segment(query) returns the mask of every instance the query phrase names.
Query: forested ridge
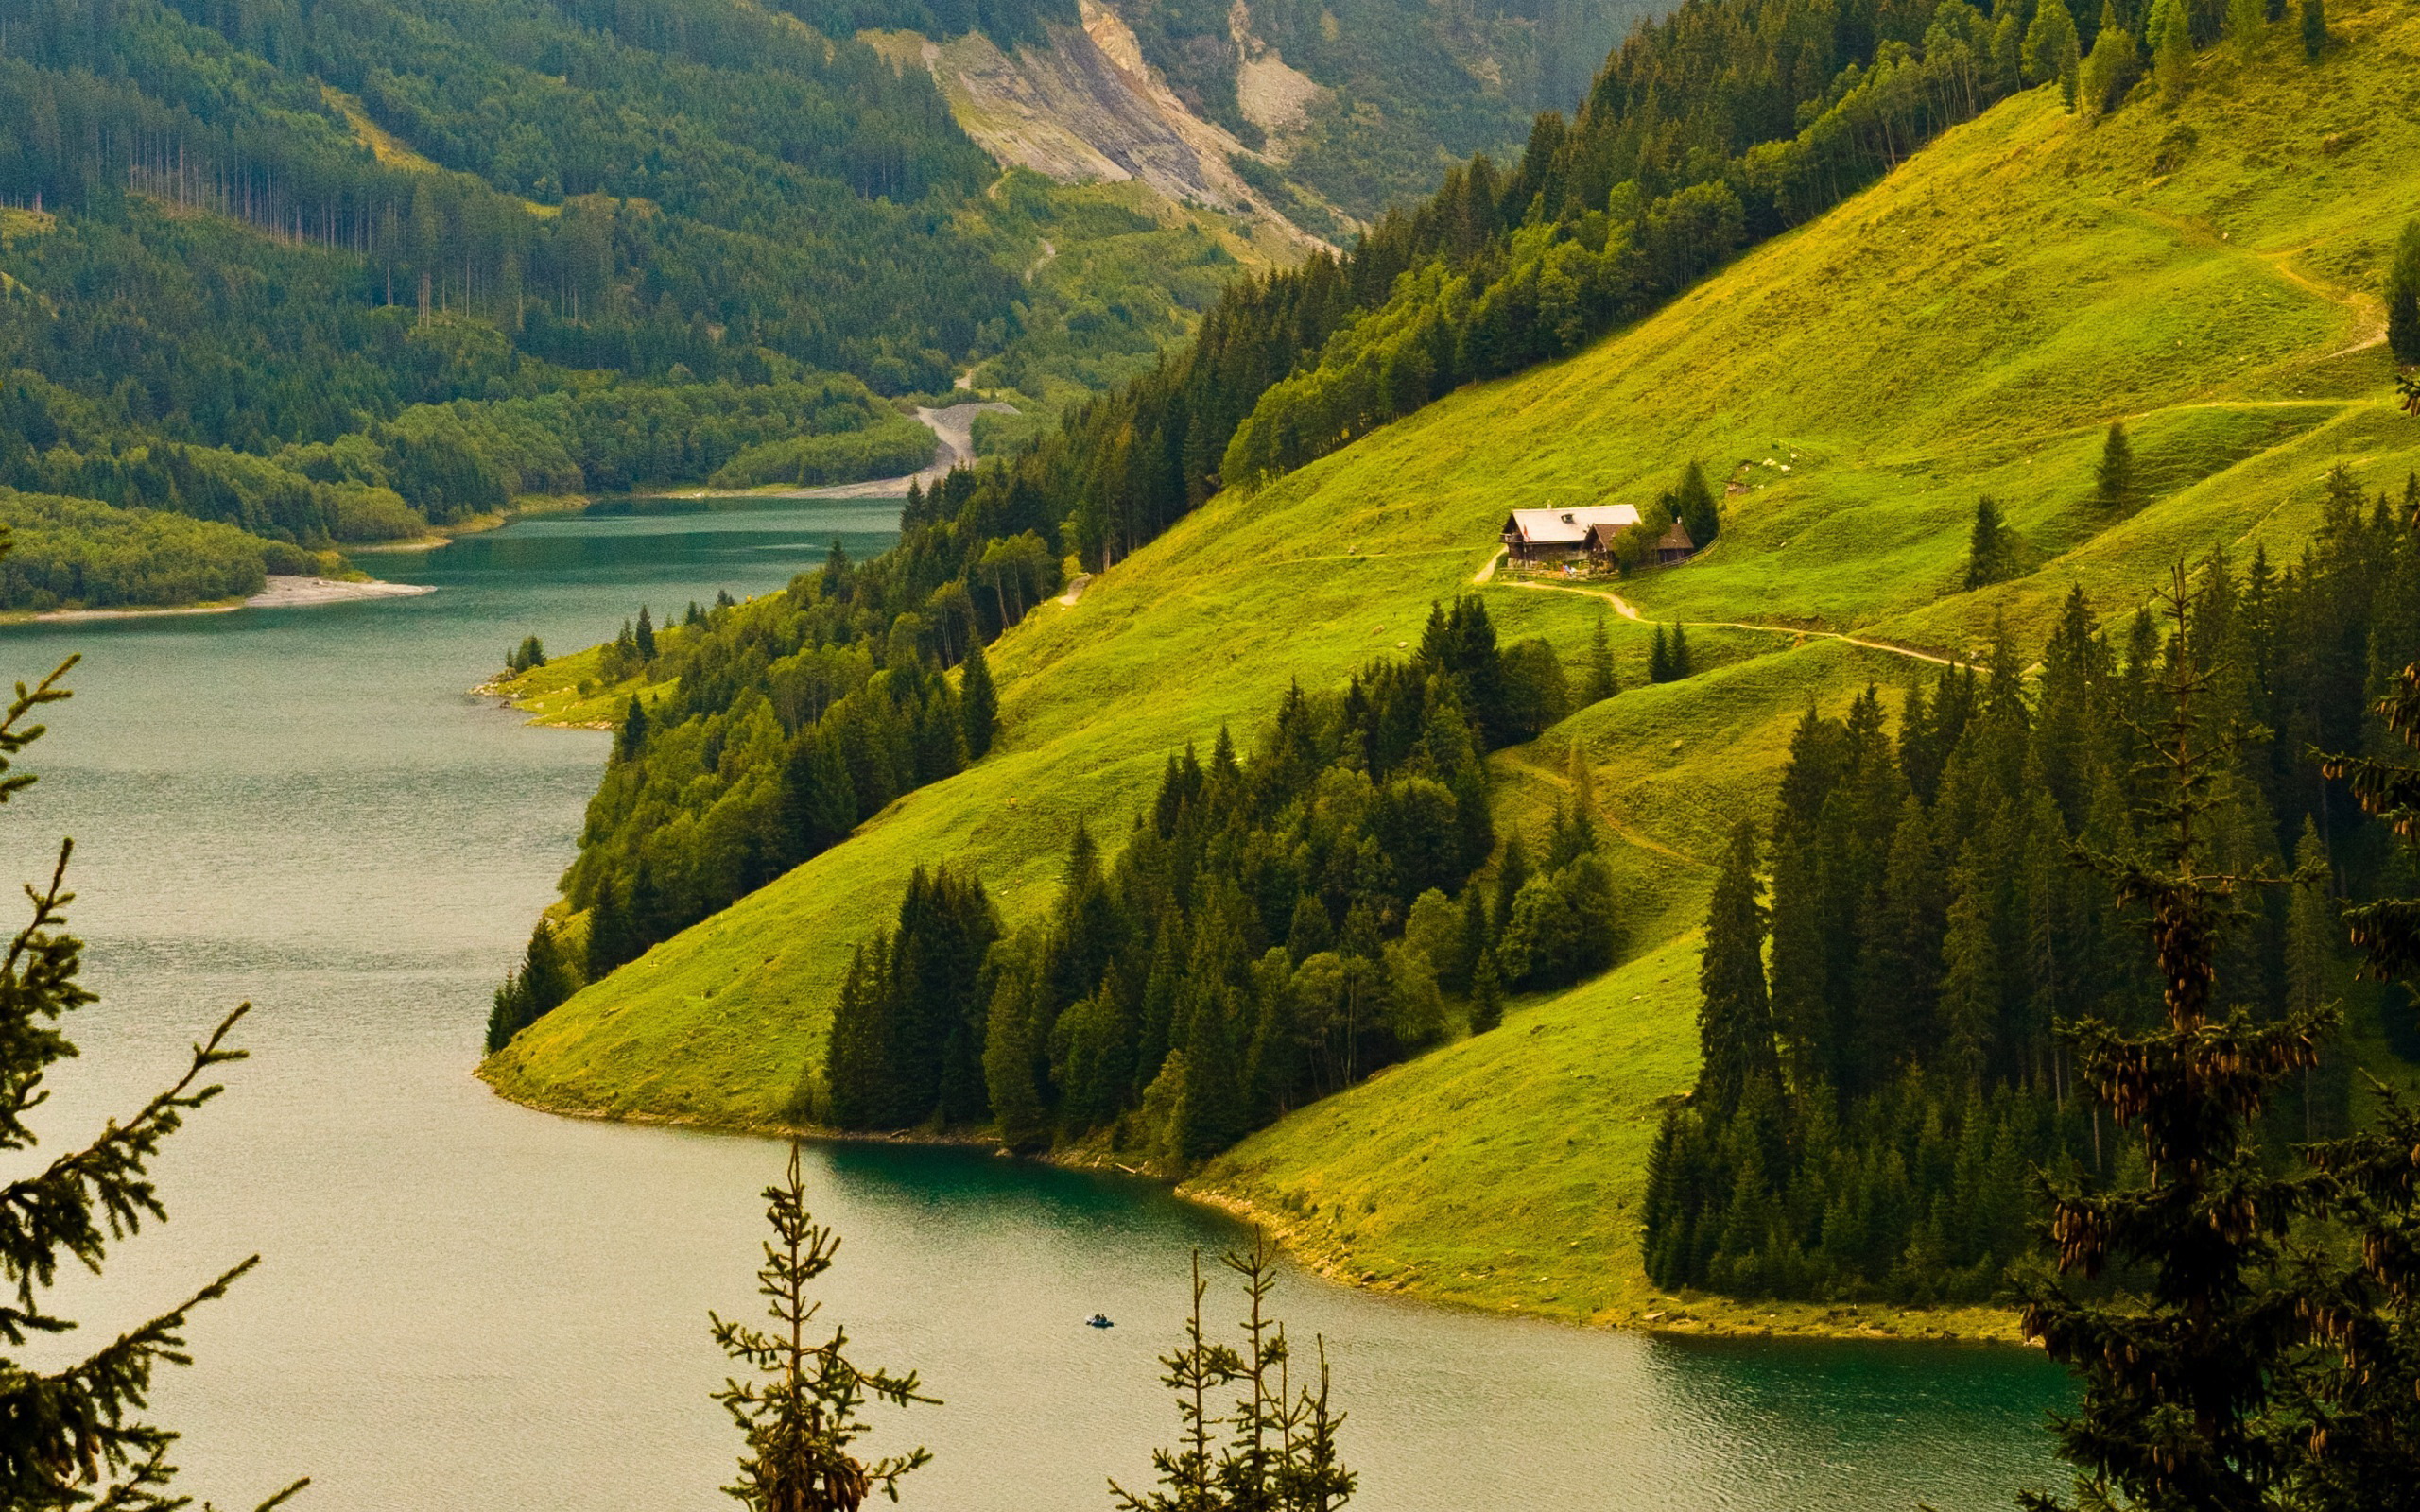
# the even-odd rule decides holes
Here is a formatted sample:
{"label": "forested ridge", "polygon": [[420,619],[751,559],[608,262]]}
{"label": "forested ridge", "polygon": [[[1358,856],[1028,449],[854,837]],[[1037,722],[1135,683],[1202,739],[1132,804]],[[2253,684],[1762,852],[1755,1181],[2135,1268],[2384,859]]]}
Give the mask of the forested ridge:
{"label": "forested ridge", "polygon": [[[2099,36],[2058,6],[2002,5],[1990,16],[1958,0],[1903,5],[1840,0],[1774,7],[1751,0],[1693,0],[1660,21],[1643,22],[1610,58],[1574,119],[1541,114],[1516,164],[1501,166],[1482,156],[1453,171],[1425,203],[1382,214],[1349,253],[1233,284],[1190,343],[1152,375],[1086,407],[1023,464],[1072,524],[1068,544],[1093,564],[1127,554],[1223,485],[1248,485],[1300,466],[1461,386],[1565,354],[1660,303],[1745,246],[1809,219],[1878,177],[1940,131],[2029,83],[2078,76],[2070,45],[2096,49]],[[2138,71],[2104,60],[2098,104],[2115,104]],[[2133,38],[2146,18],[2123,16],[2119,36]]]}
{"label": "forested ridge", "polygon": [[[514,493],[616,490],[664,481],[811,485],[914,471],[932,451],[905,397],[943,390],[969,362],[1037,340],[1019,371],[1048,403],[1132,372],[1184,330],[1232,260],[1199,224],[1167,224],[1050,185],[1010,185],[955,126],[932,80],[848,38],[859,24],[1030,34],[1043,14],[1026,7],[803,7],[796,15],[708,0],[628,6],[385,4],[289,6],[26,0],[0,30],[0,484],[195,516],[303,547],[403,537],[505,507]],[[1105,281],[1105,305],[1064,280],[1038,292],[1018,278],[1047,234]]]}

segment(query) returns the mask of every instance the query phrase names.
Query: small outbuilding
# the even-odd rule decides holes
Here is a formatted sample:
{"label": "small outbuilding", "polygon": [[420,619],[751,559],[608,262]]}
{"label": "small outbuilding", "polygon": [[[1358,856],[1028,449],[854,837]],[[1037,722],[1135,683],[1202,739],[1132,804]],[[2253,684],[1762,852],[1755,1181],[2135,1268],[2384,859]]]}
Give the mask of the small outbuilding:
{"label": "small outbuilding", "polygon": [[1668,530],[1656,541],[1654,547],[1655,559],[1658,565],[1672,565],[1685,560],[1694,554],[1697,546],[1684,524],[1675,519]]}
{"label": "small outbuilding", "polygon": [[1626,504],[1569,508],[1515,509],[1506,518],[1501,536],[1511,559],[1525,563],[1558,561],[1593,554],[1622,531],[1639,525],[1640,517],[1636,507]]}

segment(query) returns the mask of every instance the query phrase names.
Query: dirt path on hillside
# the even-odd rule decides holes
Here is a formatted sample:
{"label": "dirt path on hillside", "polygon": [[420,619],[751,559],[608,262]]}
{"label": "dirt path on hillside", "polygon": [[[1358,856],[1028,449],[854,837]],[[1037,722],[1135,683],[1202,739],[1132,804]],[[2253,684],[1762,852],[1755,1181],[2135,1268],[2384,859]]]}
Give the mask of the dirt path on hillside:
{"label": "dirt path on hillside", "polygon": [[[1830,640],[1941,667],[1960,664],[1955,659],[1892,644],[1832,631],[1748,622],[1697,621],[1667,621],[1687,628],[1723,628],[1790,637],[1795,641]],[[1646,618],[1634,605],[1609,590],[1568,584],[1507,578],[1504,585],[1535,591],[1559,592],[1599,598],[1610,604],[1621,617],[1638,623]],[[1473,576],[1474,586],[1491,582],[1504,553],[1500,550]]]}
{"label": "dirt path on hillside", "polygon": [[2325,361],[2382,345],[2386,338],[2387,318],[2383,302],[2368,294],[2329,284],[2297,267],[2293,260],[2310,251],[2317,242],[2272,252],[2236,244],[2203,221],[2140,206],[2129,206],[2102,200],[2102,209],[2154,225],[2204,247],[2230,252],[2257,263],[2284,282],[2349,311],[2356,318],[2354,340],[2316,360]]}

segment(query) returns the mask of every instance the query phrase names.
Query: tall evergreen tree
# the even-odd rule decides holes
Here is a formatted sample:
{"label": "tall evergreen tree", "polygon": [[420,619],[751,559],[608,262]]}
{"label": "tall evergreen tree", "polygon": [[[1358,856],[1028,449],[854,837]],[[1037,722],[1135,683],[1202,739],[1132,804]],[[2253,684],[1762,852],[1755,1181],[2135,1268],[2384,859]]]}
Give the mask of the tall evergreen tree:
{"label": "tall evergreen tree", "polygon": [[2130,438],[2122,421],[2113,421],[2106,434],[2102,455],[2096,472],[2096,501],[2103,510],[2115,513],[2130,512],[2141,503],[2135,476],[2135,465]]}
{"label": "tall evergreen tree", "polygon": [[[172,1309],[122,1332],[93,1354],[63,1359],[56,1349],[38,1366],[0,1358],[0,1505],[38,1512],[87,1506],[167,1509],[188,1504],[170,1486],[176,1469],[165,1458],[178,1435],[141,1418],[160,1366],[189,1364],[183,1333],[195,1310],[220,1297],[259,1262],[257,1254],[232,1267]],[[149,1167],[165,1141],[223,1088],[206,1080],[217,1068],[247,1058],[227,1042],[250,1005],[232,1011],[193,1053],[182,1075],[121,1124],[113,1119],[91,1143],[62,1151],[13,1178],[0,1221],[0,1255],[15,1296],[0,1312],[0,1343],[18,1348],[35,1334],[57,1337],[78,1326],[47,1303],[62,1261],[90,1273],[102,1270],[111,1245],[167,1217]],[[27,1115],[49,1097],[48,1072],[78,1052],[61,1026],[65,1015],[96,1000],[80,983],[81,944],[67,933],[65,876],[73,842],[64,842],[47,885],[26,888],[32,912],[0,962],[0,1149],[26,1165],[39,1143]],[[20,796],[35,778],[10,766],[45,728],[27,719],[37,709],[69,696],[59,681],[76,662],[73,657],[30,690],[21,682],[0,723],[0,803]],[[281,1503],[308,1483],[297,1483],[267,1504]]]}
{"label": "tall evergreen tree", "polygon": [[1720,529],[1720,518],[1717,501],[1700,462],[1692,460],[1687,465],[1673,496],[1671,514],[1685,527],[1695,546],[1702,549],[1713,543]]}
{"label": "tall evergreen tree", "polygon": [[[2155,0],[2149,31],[2153,75],[2163,99],[2171,105],[2182,99],[2191,82],[2193,46],[2187,0]],[[2305,0],[2306,8],[2315,5],[2319,0]]]}
{"label": "tall evergreen tree", "polygon": [[633,639],[634,648],[639,658],[645,662],[653,662],[657,654],[656,637],[648,608],[643,604],[637,618]]}
{"label": "tall evergreen tree", "polygon": [[[2104,1190],[2072,1178],[2054,1183],[2050,1233],[2061,1275],[2092,1279],[2112,1265],[2123,1268],[2114,1297],[2045,1276],[2025,1282],[2024,1330],[2083,1380],[2080,1410],[2058,1425],[2062,1452],[2076,1468],[2079,1504],[2228,1508],[2266,1506],[2282,1457],[2259,1423],[2298,1334],[2295,1293],[2277,1278],[2278,1240],[2307,1200],[2307,1177],[2271,1176],[2256,1150],[2249,1123],[2276,1083],[2308,1063],[2331,1025],[2325,1011],[2301,1012],[2257,1026],[2243,1010],[2215,1018],[2218,961],[2247,885],[2273,878],[2215,870],[2212,826],[2221,799],[2220,775],[2242,745],[2239,731],[2214,728],[2204,711],[2212,678],[2189,657],[2191,602],[2181,564],[2166,600],[2174,627],[2161,722],[2149,744],[2157,782],[2139,851],[2094,856],[2121,905],[2141,910],[2162,984],[2164,1023],[2134,1033],[2087,1018],[2069,1031],[2080,1075],[2143,1143],[2143,1175]],[[2032,1496],[2036,1508],[2063,1504]]]}
{"label": "tall evergreen tree", "polygon": [[2264,12],[2264,0],[2229,0],[2226,21],[2227,31],[2240,61],[2249,64],[2256,60],[2265,35],[2267,19]]}
{"label": "tall evergreen tree", "polygon": [[2300,10],[2300,34],[2307,61],[2316,62],[2324,54],[2327,45],[2329,34],[2323,0],[2302,0]]}
{"label": "tall evergreen tree", "polygon": [[2105,0],[2092,49],[2081,68],[2078,98],[2080,110],[2088,116],[2097,116],[2116,108],[2141,76],[2141,53],[2132,27],[2120,18],[2114,0]]}
{"label": "tall evergreen tree", "polygon": [[1971,591],[1997,582],[2012,575],[2014,563],[2012,534],[2003,523],[1997,502],[1987,494],[1979,499],[1971,532],[1964,587]]}
{"label": "tall evergreen tree", "polygon": [[2056,80],[2070,111],[2076,106],[2081,51],[2078,32],[2073,16],[2062,0],[2042,0],[2035,9],[2023,42],[2028,82],[2036,83]]}
{"label": "tall evergreen tree", "polygon": [[799,1142],[792,1141],[784,1183],[764,1190],[773,1238],[764,1243],[758,1292],[768,1299],[769,1331],[709,1314],[712,1336],[728,1356],[750,1372],[749,1380],[733,1379],[715,1394],[746,1437],[737,1481],[725,1491],[754,1512],[855,1512],[876,1491],[894,1503],[901,1479],[932,1458],[925,1448],[871,1460],[857,1458],[851,1446],[870,1429],[860,1412],[871,1399],[905,1408],[912,1403],[939,1404],[939,1400],[923,1394],[919,1376],[860,1366],[848,1357],[846,1328],[838,1326],[820,1341],[808,1335],[821,1306],[809,1290],[832,1267],[840,1240],[828,1227],[815,1222],[804,1202]]}
{"label": "tall evergreen tree", "polygon": [[1615,696],[1619,691],[1610,643],[1605,613],[1600,610],[1593,626],[1583,687],[1584,702],[1592,704]]}
{"label": "tall evergreen tree", "polygon": [[1692,654],[1684,625],[1676,620],[1671,625],[1668,657],[1669,680],[1682,680],[1693,676],[1695,670]]}
{"label": "tall evergreen tree", "polygon": [[1778,1074],[1778,1062],[1763,958],[1766,925],[1753,824],[1743,820],[1735,830],[1717,878],[1707,918],[1700,974],[1702,1062],[1698,1097],[1706,1106],[1727,1116],[1753,1078]]}
{"label": "tall evergreen tree", "polygon": [[1670,644],[1664,626],[1659,622],[1655,627],[1649,655],[1648,675],[1651,684],[1660,684],[1674,679]]}
{"label": "tall evergreen tree", "polygon": [[2420,367],[2420,217],[2406,222],[2398,237],[2386,284],[2388,346],[2395,361],[2406,368]]}
{"label": "tall evergreen tree", "polygon": [[613,756],[616,762],[628,762],[635,759],[644,752],[648,729],[647,713],[634,694],[628,701],[623,719],[617,732]]}
{"label": "tall evergreen tree", "polygon": [[997,695],[988,666],[988,660],[979,637],[970,639],[961,675],[958,700],[968,757],[978,760],[988,754],[995,738],[997,718]]}

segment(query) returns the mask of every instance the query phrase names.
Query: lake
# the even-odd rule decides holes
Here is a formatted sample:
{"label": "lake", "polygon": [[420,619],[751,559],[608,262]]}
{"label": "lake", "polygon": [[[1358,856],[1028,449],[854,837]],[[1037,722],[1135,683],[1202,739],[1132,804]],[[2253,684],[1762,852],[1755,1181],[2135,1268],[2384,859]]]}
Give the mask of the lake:
{"label": "lake", "polygon": [[[562,652],[610,636],[646,602],[661,623],[695,601],[772,590],[839,540],[862,555],[892,539],[896,503],[835,501],[774,507],[530,520],[432,553],[365,558],[379,576],[438,585],[424,597],[311,609],[10,628],[9,676],[31,679],[71,649],[86,657],[29,763],[43,777],[0,827],[13,872],[32,877],[62,833],[77,836],[75,920],[101,1002],[70,1024],[85,1054],[61,1067],[40,1126],[69,1139],[165,1084],[191,1040],[238,999],[258,1005],[239,1034],[253,1052],[161,1164],[172,1222],[118,1249],[105,1280],[71,1289],[90,1334],[124,1324],[256,1249],[265,1263],[191,1331],[199,1364],[164,1380],[157,1416],[183,1432],[184,1489],[237,1506],[307,1472],[303,1508],[666,1512],[723,1506],[738,1436],[708,1395],[725,1374],[705,1313],[752,1314],[764,1186],[780,1176],[784,1147],[768,1141],[554,1118],[503,1103],[472,1077],[492,991],[568,861],[607,737],[537,729],[468,692],[527,633]],[[2017,1349],[1660,1340],[1463,1314],[1356,1293],[1289,1270],[1277,1301],[1298,1342],[1326,1340],[1363,1506],[1377,1511],[1996,1507],[2054,1476],[2042,1418],[2066,1394],[2059,1370]],[[963,1512],[1108,1508],[1107,1477],[1139,1487],[1176,1423],[1153,1358],[1176,1340],[1191,1252],[1236,1243],[1235,1227],[1150,1185],[930,1147],[810,1146],[810,1205],[845,1236],[824,1316],[847,1324],[862,1362],[919,1369],[944,1405],[881,1415],[871,1448],[932,1447],[902,1504]]]}

